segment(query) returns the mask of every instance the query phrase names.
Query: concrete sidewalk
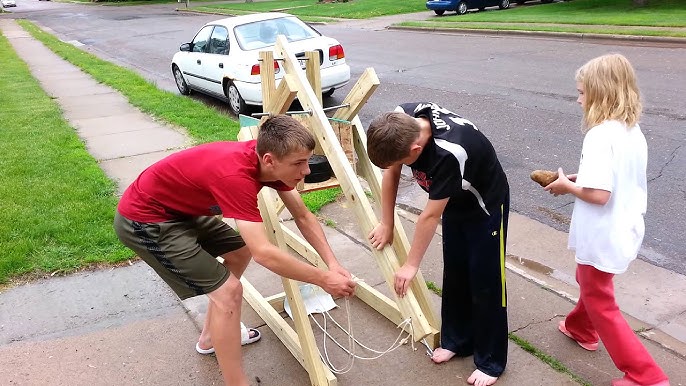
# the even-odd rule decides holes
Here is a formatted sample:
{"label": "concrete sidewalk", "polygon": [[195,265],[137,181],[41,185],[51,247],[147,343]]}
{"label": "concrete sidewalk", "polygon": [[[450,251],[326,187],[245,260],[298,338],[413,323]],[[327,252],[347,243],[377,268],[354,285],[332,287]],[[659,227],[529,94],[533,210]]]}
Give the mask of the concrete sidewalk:
{"label": "concrete sidewalk", "polygon": [[[194,347],[207,304],[206,296],[180,302],[159,278],[144,264],[132,261],[128,266],[28,283],[0,293],[0,385],[91,384],[209,385],[222,383],[215,357],[196,354]],[[104,171],[124,189],[146,166],[191,143],[182,130],[161,124],[135,109],[117,92],[97,82],[44,47],[11,20],[2,19],[0,29],[49,95],[53,96]],[[620,376],[603,348],[594,353],[586,352],[556,330],[557,321],[570,311],[578,291],[574,281],[574,258],[566,248],[566,234],[512,212],[508,237],[508,286],[510,331],[543,353],[557,360],[575,375],[593,385],[608,385],[611,379]],[[686,289],[686,277],[636,260],[626,274],[617,277],[616,290],[619,303],[635,330],[641,331],[646,346],[670,377],[673,385],[686,384],[686,300],[682,295]],[[440,367],[429,362],[421,346],[414,352],[408,344],[374,361],[356,360],[351,371],[337,376],[341,385],[460,385],[473,370],[472,358],[453,360]],[[337,226],[324,229],[341,262],[353,273],[386,294],[390,293],[350,212],[343,202],[326,206],[321,215],[334,221]],[[263,340],[244,348],[244,364],[253,384],[280,385],[308,385],[308,375],[269,329],[262,327]],[[570,375],[559,372],[510,341],[508,369],[498,385],[576,385]],[[394,325],[354,298],[349,303],[355,337],[368,346],[384,352],[400,333]],[[401,213],[408,236],[413,234],[416,208],[423,208],[425,196],[408,180],[401,186]],[[245,275],[266,297],[282,291],[279,277],[252,263]],[[441,234],[439,229],[421,268],[426,279],[441,285],[442,264],[440,250]],[[326,347],[333,363],[339,368],[347,365],[349,358],[329,341]],[[250,307],[243,305],[243,320],[252,327],[265,325]],[[332,315],[346,326],[346,301],[338,300],[339,307]],[[323,353],[322,334],[315,328],[315,335]],[[371,356],[358,347],[356,354]],[[435,296],[436,311],[441,300]],[[335,328],[330,332],[342,338]]]}

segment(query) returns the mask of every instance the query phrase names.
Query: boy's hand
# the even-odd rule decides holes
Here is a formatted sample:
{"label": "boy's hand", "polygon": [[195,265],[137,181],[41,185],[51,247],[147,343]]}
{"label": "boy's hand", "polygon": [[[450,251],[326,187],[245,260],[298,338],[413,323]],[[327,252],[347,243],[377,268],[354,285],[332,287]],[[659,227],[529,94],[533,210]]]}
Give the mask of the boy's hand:
{"label": "boy's hand", "polygon": [[406,264],[404,264],[395,274],[395,279],[394,288],[397,295],[401,298],[405,296],[411,282],[417,273],[419,268]]}
{"label": "boy's hand", "polygon": [[328,293],[335,297],[348,297],[353,295],[356,284],[348,277],[338,272],[330,271],[323,271],[324,279],[321,287]]}
{"label": "boy's hand", "polygon": [[384,246],[393,242],[393,227],[381,222],[371,231],[368,237],[370,239],[372,246],[378,250],[382,250]]}
{"label": "boy's hand", "polygon": [[342,266],[337,262],[332,262],[328,267],[329,271],[336,272],[348,278],[352,278],[352,275]]}

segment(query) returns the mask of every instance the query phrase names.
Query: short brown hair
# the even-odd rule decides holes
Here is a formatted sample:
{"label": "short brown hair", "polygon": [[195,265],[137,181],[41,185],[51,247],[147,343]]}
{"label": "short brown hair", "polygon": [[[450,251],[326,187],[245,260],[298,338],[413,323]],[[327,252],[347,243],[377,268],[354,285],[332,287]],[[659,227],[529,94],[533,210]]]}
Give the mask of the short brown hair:
{"label": "short brown hair", "polygon": [[267,153],[273,154],[278,160],[293,152],[303,150],[312,151],[315,147],[315,140],[313,134],[298,121],[287,115],[276,115],[265,120],[260,127],[257,140],[256,148],[258,155],[262,156]]}
{"label": "short brown hair", "polygon": [[372,121],[367,132],[367,145],[368,155],[371,161],[380,168],[385,168],[409,155],[411,145],[418,138],[420,130],[418,122],[410,115],[400,112],[388,112],[379,116]]}

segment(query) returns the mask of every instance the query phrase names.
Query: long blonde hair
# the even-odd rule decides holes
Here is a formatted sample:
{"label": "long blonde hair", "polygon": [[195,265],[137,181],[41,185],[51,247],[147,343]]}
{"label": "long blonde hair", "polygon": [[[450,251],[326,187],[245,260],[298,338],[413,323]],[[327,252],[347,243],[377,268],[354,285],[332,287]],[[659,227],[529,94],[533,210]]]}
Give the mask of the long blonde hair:
{"label": "long blonde hair", "polygon": [[639,120],[642,108],[635,72],[628,60],[622,54],[607,54],[591,60],[577,70],[575,80],[582,84],[585,97],[584,115],[582,123],[582,132],[586,133],[590,129],[606,120],[617,120],[623,122],[629,127],[633,127]]}

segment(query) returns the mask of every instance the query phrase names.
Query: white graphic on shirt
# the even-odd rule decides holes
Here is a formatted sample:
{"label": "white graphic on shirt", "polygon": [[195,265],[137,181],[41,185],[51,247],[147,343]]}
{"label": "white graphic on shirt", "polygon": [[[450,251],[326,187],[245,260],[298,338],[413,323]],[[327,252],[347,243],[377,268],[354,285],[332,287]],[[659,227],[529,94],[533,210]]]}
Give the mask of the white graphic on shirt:
{"label": "white graphic on shirt", "polygon": [[464,178],[465,174],[464,172],[465,168],[465,164],[468,158],[466,151],[462,146],[442,139],[435,138],[434,141],[436,145],[451,153],[458,161],[462,177],[462,189],[471,192],[476,198],[480,206],[489,217],[491,215],[486,208],[482,196],[477,189],[472,186],[471,183]]}
{"label": "white graphic on shirt", "polygon": [[470,121],[466,119],[462,118],[458,116],[454,116],[449,118],[455,123],[459,125],[465,126],[466,125],[471,125],[474,129],[478,131],[477,127]]}

